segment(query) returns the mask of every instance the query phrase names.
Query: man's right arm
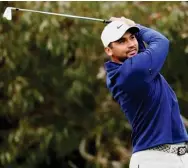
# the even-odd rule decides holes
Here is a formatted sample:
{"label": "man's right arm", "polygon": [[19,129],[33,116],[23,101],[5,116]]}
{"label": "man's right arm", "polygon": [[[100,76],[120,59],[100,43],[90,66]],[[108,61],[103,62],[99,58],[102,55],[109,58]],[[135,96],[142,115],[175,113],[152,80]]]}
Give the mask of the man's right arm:
{"label": "man's right arm", "polygon": [[118,70],[118,74],[117,84],[127,90],[135,89],[140,85],[142,84],[151,82],[159,72],[161,69],[165,61],[166,57],[168,53],[169,45],[169,40],[164,36],[158,32],[152,29],[144,27],[144,26],[139,25],[137,26],[141,29],[138,35],[138,38],[140,38],[148,44],[148,45],[147,49],[143,52],[141,52],[135,56],[126,60],[121,66]]}

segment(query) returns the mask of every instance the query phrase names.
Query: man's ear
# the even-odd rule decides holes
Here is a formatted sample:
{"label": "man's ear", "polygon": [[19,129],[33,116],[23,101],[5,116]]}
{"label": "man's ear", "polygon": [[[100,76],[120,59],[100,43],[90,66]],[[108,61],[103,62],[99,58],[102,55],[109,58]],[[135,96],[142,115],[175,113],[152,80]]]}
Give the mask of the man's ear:
{"label": "man's ear", "polygon": [[108,56],[112,56],[113,52],[112,54],[112,49],[109,47],[105,47],[104,51],[105,49],[105,51]]}

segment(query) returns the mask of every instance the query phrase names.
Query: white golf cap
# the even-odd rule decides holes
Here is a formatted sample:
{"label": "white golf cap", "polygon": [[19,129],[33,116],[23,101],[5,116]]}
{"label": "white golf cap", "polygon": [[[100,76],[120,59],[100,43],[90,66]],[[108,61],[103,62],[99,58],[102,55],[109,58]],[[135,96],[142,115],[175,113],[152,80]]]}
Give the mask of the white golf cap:
{"label": "white golf cap", "polygon": [[112,42],[116,41],[122,37],[125,33],[126,32],[131,29],[132,30],[130,31],[135,33],[139,31],[139,28],[135,26],[132,26],[128,25],[123,21],[113,21],[111,22],[107,25],[105,27],[102,32],[101,37],[102,42],[104,46],[105,47],[106,47]]}

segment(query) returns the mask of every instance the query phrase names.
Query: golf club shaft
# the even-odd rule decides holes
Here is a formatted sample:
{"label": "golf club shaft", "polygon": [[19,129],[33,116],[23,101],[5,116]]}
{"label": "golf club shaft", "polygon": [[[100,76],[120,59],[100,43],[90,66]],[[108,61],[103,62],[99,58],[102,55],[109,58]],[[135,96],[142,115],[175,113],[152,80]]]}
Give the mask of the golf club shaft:
{"label": "golf club shaft", "polygon": [[53,15],[62,16],[71,18],[75,18],[88,20],[97,21],[105,23],[109,23],[112,21],[101,19],[95,18],[85,17],[72,15],[66,14],[55,13],[51,12],[47,12],[35,10],[26,9],[18,8],[11,7],[12,10],[21,11],[31,12],[44,14]]}

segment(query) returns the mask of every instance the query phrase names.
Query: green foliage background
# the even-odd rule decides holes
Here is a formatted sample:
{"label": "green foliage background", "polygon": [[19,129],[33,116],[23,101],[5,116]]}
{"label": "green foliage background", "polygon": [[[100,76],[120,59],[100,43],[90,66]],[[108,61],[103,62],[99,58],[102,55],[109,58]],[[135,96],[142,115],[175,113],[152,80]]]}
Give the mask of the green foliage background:
{"label": "green foliage background", "polygon": [[66,168],[70,167],[75,168],[117,167],[126,166],[129,161],[131,151],[130,128],[118,105],[112,99],[106,88],[103,64],[107,59],[100,39],[100,35],[104,26],[103,23],[38,14],[27,12],[19,12],[13,11],[13,21],[8,21],[2,17],[4,10],[8,6],[76,15],[106,19],[108,19],[112,16],[118,17],[123,16],[130,18],[136,22],[160,31],[170,39],[170,52],[162,72],[177,94],[183,116],[188,117],[188,26],[188,2],[182,2],[96,2],[65,2],[61,1],[55,2],[31,2],[0,2],[0,106],[0,121],[1,125],[0,134],[0,163],[1,167],[9,168],[58,167]]}

